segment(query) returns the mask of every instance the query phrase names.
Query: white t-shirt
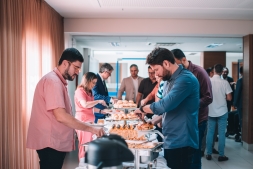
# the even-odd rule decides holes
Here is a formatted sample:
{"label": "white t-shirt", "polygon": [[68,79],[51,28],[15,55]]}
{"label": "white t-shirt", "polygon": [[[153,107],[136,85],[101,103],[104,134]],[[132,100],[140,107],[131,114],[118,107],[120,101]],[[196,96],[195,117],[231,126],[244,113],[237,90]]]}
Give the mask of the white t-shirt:
{"label": "white t-shirt", "polygon": [[218,75],[215,75],[211,78],[210,78],[212,86],[213,100],[213,102],[208,106],[209,108],[209,115],[207,116],[214,117],[219,117],[223,115],[228,112],[227,108],[226,95],[233,92],[227,80],[221,79],[222,78]]}
{"label": "white t-shirt", "polygon": [[138,91],[138,77],[135,79],[134,79],[131,77],[132,78],[135,90],[135,99],[136,99]]}

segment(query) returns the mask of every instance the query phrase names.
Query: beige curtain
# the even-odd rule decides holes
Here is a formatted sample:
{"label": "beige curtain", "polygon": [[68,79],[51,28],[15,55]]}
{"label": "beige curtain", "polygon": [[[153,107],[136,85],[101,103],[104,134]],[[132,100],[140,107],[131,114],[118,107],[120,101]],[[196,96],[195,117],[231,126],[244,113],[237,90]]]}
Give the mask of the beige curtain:
{"label": "beige curtain", "polygon": [[26,149],[26,142],[27,130],[29,122],[34,89],[38,81],[42,76],[50,71],[55,67],[60,56],[64,48],[63,19],[58,13],[42,0],[0,0],[0,7],[0,80],[0,139],[0,169],[35,169],[39,168],[37,153],[33,150]]}

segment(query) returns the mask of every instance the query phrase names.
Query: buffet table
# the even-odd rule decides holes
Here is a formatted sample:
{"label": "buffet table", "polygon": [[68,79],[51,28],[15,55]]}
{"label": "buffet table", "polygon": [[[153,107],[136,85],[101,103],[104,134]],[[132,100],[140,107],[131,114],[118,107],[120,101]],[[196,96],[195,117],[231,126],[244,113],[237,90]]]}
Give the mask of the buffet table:
{"label": "buffet table", "polygon": [[[111,118],[106,118],[104,121],[104,128],[106,133],[109,134],[109,133],[121,135],[127,143],[129,148],[134,155],[134,161],[130,162],[123,162],[123,168],[132,168],[136,169],[143,168],[161,168],[168,169],[166,161],[163,156],[163,151],[162,147],[164,142],[157,142],[156,137],[158,133],[163,139],[164,136],[152,126],[152,129],[141,128],[141,125],[147,125],[138,119],[133,117],[128,114],[136,108],[122,108],[116,111],[116,116],[114,111],[109,112],[112,114]],[[86,163],[85,165],[84,160],[82,158],[77,169],[83,169],[88,168]],[[88,144],[84,144],[85,151],[87,152]],[[152,147],[146,146],[148,147],[142,146],[146,144]],[[124,113],[122,114],[117,114],[117,112]],[[133,138],[129,138],[131,134]],[[143,140],[144,137],[147,140]]]}

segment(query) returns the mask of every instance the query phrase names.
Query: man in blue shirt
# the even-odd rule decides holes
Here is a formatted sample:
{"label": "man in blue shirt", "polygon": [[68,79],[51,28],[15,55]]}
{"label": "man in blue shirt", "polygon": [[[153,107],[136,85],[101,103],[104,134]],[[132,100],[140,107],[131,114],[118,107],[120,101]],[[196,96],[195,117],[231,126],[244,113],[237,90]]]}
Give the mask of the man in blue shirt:
{"label": "man in blue shirt", "polygon": [[183,68],[182,65],[177,65],[174,58],[173,54],[168,49],[162,48],[158,48],[154,50],[147,56],[146,63],[150,65],[155,72],[156,75],[163,78],[163,80],[167,81],[167,85],[163,92],[163,98],[159,101],[146,106],[142,106],[134,112],[137,114],[148,113],[152,113],[163,116],[162,122],[163,126],[164,142],[164,156],[167,161],[168,168],[177,169],[190,169],[193,159],[193,155],[197,148],[198,149],[199,142],[198,135],[198,120],[199,98],[199,85],[198,81],[194,75],[189,71]]}

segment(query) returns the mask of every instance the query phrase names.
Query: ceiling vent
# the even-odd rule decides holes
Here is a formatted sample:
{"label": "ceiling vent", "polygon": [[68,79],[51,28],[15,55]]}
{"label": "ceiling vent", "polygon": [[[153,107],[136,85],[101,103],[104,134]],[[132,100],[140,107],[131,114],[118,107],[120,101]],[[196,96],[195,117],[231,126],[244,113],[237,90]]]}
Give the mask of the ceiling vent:
{"label": "ceiling vent", "polygon": [[111,42],[111,45],[115,47],[119,47],[120,45],[120,43],[116,42]]}
{"label": "ceiling vent", "polygon": [[215,43],[211,44],[205,47],[208,48],[215,48],[223,45],[223,43]]}
{"label": "ceiling vent", "polygon": [[156,43],[156,46],[174,46],[175,45],[179,43]]}
{"label": "ceiling vent", "polygon": [[198,53],[196,53],[191,53],[188,55],[194,55]]}

